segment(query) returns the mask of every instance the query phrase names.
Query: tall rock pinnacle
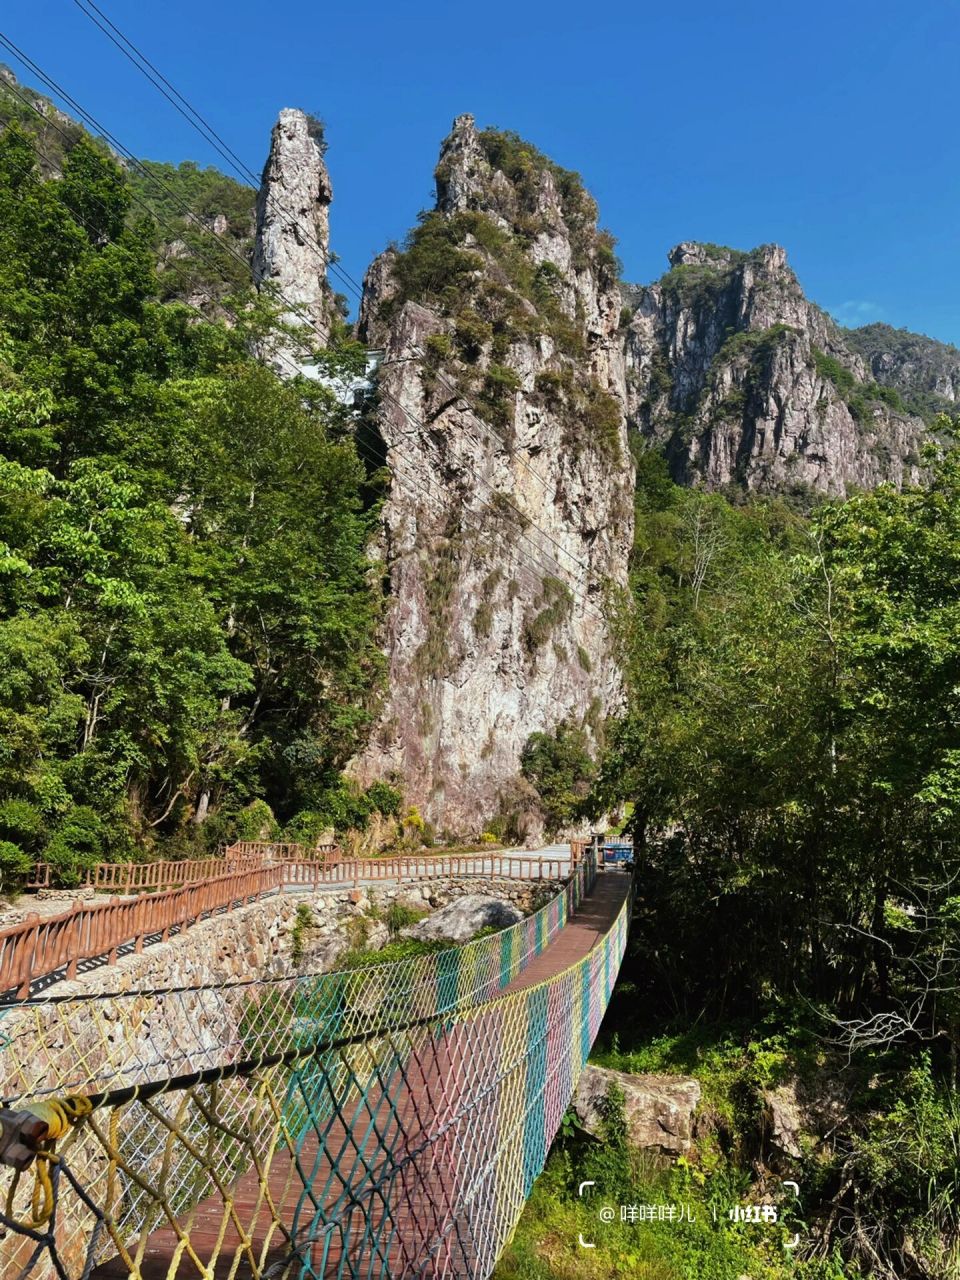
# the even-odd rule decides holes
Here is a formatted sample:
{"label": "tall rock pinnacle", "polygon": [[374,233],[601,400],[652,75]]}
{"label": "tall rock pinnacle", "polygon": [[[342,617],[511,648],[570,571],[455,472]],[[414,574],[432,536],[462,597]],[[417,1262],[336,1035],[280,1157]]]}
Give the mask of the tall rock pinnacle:
{"label": "tall rock pinnacle", "polygon": [[279,292],[285,322],[305,328],[307,341],[313,344],[324,342],[334,310],[333,294],[326,277],[329,252],[329,208],[333,192],[324,159],[324,146],[321,127],[301,110],[283,109],[273,129],[270,152],[262,176],[256,211],[256,241],[253,264],[253,278],[258,290],[271,285]]}
{"label": "tall rock pinnacle", "polygon": [[613,246],[596,224],[597,208],[579,179],[512,134],[477,129],[472,116],[461,115],[442,147],[436,172],[437,200],[401,249],[389,249],[367,271],[360,335],[370,346],[384,349],[375,420],[395,482],[383,509],[382,559],[391,586],[383,638],[389,661],[389,691],[372,739],[353,767],[358,780],[395,779],[437,832],[478,833],[486,829],[535,839],[542,824],[536,794],[522,776],[522,755],[531,735],[570,726],[599,746],[605,717],[619,706],[621,683],[605,612],[606,588],[625,585],[633,522],[633,468],[626,438],[622,355],[617,341],[621,304]]}

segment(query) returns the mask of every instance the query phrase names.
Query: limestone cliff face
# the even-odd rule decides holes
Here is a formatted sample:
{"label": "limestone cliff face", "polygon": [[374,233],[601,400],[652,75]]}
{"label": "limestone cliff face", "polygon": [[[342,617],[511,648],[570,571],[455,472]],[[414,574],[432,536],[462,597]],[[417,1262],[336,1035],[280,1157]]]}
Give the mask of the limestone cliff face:
{"label": "limestone cliff face", "polygon": [[596,230],[596,207],[577,180],[513,136],[477,130],[471,117],[461,115],[443,146],[436,174],[437,202],[401,251],[391,250],[373,263],[365,283],[360,336],[383,351],[374,426],[383,438],[392,479],[383,519],[382,556],[391,594],[384,639],[389,659],[389,700],[367,751],[354,767],[361,780],[399,776],[407,796],[440,831],[478,831],[499,812],[517,814],[532,837],[538,822],[530,791],[519,778],[520,756],[530,735],[571,721],[595,737],[621,689],[603,613],[606,586],[625,583],[632,532],[632,472],[626,440],[622,348],[618,333],[621,301],[609,239]]}
{"label": "limestone cliff face", "polygon": [[669,254],[671,269],[656,285],[628,291],[633,312],[624,337],[628,405],[632,422],[647,441],[666,448],[676,478],[717,487],[733,483],[755,490],[805,490],[841,495],[854,486],[868,488],[888,480],[898,484],[917,478],[918,447],[927,429],[923,420],[909,409],[889,382],[884,388],[838,326],[804,296],[780,246],[766,245],[748,254],[706,245],[683,243]]}
{"label": "limestone cliff face", "polygon": [[[253,263],[253,278],[257,288],[272,286],[282,297],[283,319],[290,324],[303,328],[308,342],[322,344],[334,311],[333,293],[327,281],[326,265],[329,254],[329,209],[333,193],[324,158],[324,145],[318,124],[299,109],[283,109],[272,132],[270,152],[262,175],[256,210],[256,241]],[[290,351],[299,364],[304,355],[292,345]]]}

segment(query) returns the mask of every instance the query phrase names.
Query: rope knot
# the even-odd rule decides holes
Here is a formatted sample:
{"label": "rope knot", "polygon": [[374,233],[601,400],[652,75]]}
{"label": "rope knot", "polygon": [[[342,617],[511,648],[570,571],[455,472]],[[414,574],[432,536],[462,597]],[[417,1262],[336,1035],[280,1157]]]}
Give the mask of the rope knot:
{"label": "rope knot", "polygon": [[6,1200],[6,1216],[16,1222],[13,1210],[14,1201],[21,1174],[35,1161],[36,1179],[31,1200],[31,1217],[16,1225],[36,1231],[46,1225],[52,1216],[54,1207],[54,1192],[50,1169],[59,1159],[55,1152],[56,1142],[93,1110],[90,1098],[77,1095],[68,1095],[61,1098],[31,1104],[18,1111],[0,1109],[0,1163],[15,1169]]}

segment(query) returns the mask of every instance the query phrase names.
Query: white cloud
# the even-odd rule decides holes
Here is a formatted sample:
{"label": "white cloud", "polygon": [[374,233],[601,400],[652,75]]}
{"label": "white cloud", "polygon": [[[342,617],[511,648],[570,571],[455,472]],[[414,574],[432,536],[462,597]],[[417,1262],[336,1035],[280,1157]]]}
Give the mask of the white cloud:
{"label": "white cloud", "polygon": [[827,309],[840,324],[850,327],[854,327],[883,319],[886,313],[884,308],[879,304],[869,300],[849,300]]}

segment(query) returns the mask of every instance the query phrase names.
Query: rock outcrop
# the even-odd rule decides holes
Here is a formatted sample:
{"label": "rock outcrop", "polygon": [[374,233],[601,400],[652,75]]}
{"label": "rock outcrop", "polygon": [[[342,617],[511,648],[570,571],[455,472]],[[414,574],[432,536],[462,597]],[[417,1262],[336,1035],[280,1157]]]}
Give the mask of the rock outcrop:
{"label": "rock outcrop", "polygon": [[594,1136],[602,1137],[604,1133],[604,1113],[612,1086],[622,1093],[628,1140],[635,1147],[672,1155],[681,1155],[690,1149],[693,1137],[694,1119],[701,1092],[700,1085],[694,1078],[674,1075],[632,1074],[587,1064],[581,1075],[572,1105],[583,1127]]}
{"label": "rock outcrop", "polygon": [[[303,328],[307,346],[322,345],[335,312],[334,295],[326,277],[329,254],[329,207],[332,200],[332,189],[324,157],[325,145],[319,123],[297,109],[283,109],[273,129],[269,154],[262,176],[256,211],[256,241],[253,262],[253,280],[258,289],[269,287],[275,290],[285,323]],[[303,364],[304,350],[292,344],[282,352],[272,353],[282,371],[290,372],[290,359]]]}
{"label": "rock outcrop", "polygon": [[[579,180],[512,134],[481,129],[465,114],[442,145],[436,173],[436,202],[406,240],[374,260],[365,277],[358,336],[382,355],[374,400],[357,424],[366,457],[383,457],[390,477],[377,549],[387,598],[382,637],[388,660],[387,697],[369,743],[350,768],[358,781],[393,780],[440,834],[477,834],[491,824],[509,838],[535,840],[543,830],[536,792],[521,777],[521,757],[530,736],[572,726],[598,746],[604,717],[620,705],[620,680],[605,612],[611,588],[625,586],[633,529],[631,429],[643,445],[664,450],[680,482],[793,494],[800,499],[919,479],[921,447],[936,409],[955,403],[960,392],[960,351],[882,326],[845,331],[805,297],[779,245],[746,252],[685,241],[670,252],[670,271],[649,287],[621,286],[610,237],[597,228],[596,207]],[[328,329],[337,307],[326,277],[331,190],[317,128],[302,112],[287,110],[278,119],[258,203],[255,281],[272,285],[292,304],[286,317],[311,340]],[[293,341],[268,353],[285,369],[311,366]]]}
{"label": "rock outcrop", "polygon": [[511,903],[492,896],[480,894],[467,894],[433,913],[426,919],[404,929],[402,935],[419,941],[446,940],[458,943],[465,943],[475,936],[479,930],[492,927],[498,929],[507,928],[523,919],[523,913]]}
{"label": "rock outcrop", "polygon": [[871,488],[886,480],[898,484],[918,478],[918,449],[928,427],[907,405],[888,378],[883,385],[828,315],[805,298],[780,246],[766,245],[748,253],[702,244],[682,243],[669,253],[670,270],[657,284],[628,291],[633,313],[625,332],[626,382],[631,421],[645,441],[666,450],[676,479],[688,483],[701,482],[713,488],[734,484],[753,490],[815,492],[840,495],[855,487]]}
{"label": "rock outcrop", "polygon": [[873,378],[880,384],[896,389],[911,407],[922,413],[954,410],[960,399],[960,348],[880,322],[843,331],[845,342],[863,358]]}
{"label": "rock outcrop", "polygon": [[765,1158],[772,1168],[787,1170],[810,1149],[847,1128],[850,1116],[849,1084],[830,1064],[805,1077],[787,1080],[761,1093],[762,1110],[761,1116]]}
{"label": "rock outcrop", "polygon": [[393,483],[384,509],[382,553],[390,598],[383,642],[389,658],[388,701],[369,748],[353,769],[361,781],[397,776],[408,797],[439,830],[477,832],[499,812],[511,815],[516,836],[538,834],[535,798],[517,774],[528,736],[573,721],[596,738],[604,716],[618,704],[620,683],[602,610],[607,586],[624,584],[632,535],[633,472],[626,439],[619,318],[621,302],[611,241],[596,227],[596,207],[575,175],[562,170],[513,135],[477,130],[471,116],[460,116],[440,153],[436,208],[424,217],[403,251],[389,250],[367,274],[360,324],[363,340],[384,351],[373,430],[383,439]]}

